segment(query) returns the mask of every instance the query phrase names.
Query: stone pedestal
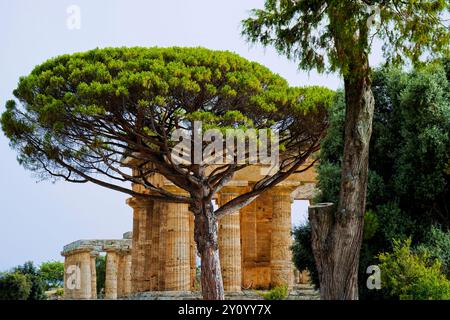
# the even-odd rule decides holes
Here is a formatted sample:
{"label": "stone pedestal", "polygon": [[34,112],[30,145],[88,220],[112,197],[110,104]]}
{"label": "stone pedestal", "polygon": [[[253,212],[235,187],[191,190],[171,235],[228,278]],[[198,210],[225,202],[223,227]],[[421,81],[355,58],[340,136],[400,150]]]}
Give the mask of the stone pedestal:
{"label": "stone pedestal", "polygon": [[[242,283],[241,262],[241,245],[240,222],[240,213],[237,211],[222,218],[219,222],[219,251],[223,281],[224,285],[224,290],[228,292],[240,292]],[[219,204],[221,205],[225,204],[239,195],[235,193],[224,190],[219,196]]]}
{"label": "stone pedestal", "polygon": [[291,198],[289,189],[279,188],[274,188],[272,197],[273,203],[272,223],[271,246],[271,258],[270,262],[271,268],[271,285],[272,287],[284,285],[292,286],[292,256],[290,248],[292,243],[291,232]]}

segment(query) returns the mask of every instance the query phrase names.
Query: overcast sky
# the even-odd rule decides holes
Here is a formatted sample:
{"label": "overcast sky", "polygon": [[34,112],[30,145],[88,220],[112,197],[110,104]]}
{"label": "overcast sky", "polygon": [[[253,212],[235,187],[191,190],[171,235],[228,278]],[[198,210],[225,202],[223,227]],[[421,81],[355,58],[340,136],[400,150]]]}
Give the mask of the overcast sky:
{"label": "overcast sky", "polygon": [[[314,72],[307,73],[298,71],[295,62],[291,62],[277,54],[274,50],[248,45],[240,35],[240,21],[246,17],[251,8],[262,7],[264,0],[141,0],[92,0],[88,1],[40,0],[0,0],[0,112],[4,111],[5,100],[9,100],[20,76],[27,75],[33,67],[49,58],[62,54],[88,50],[96,47],[119,46],[202,46],[213,49],[224,49],[231,50],[251,60],[260,62],[287,79],[291,85],[320,85],[335,89],[343,84],[337,75],[319,75]],[[40,182],[16,162],[16,155],[9,147],[6,138],[0,133],[0,272],[31,259],[37,264],[49,260],[63,260],[59,253],[64,245],[79,239],[119,238],[132,227],[132,210],[124,204],[127,196],[93,185],[82,185],[59,182],[53,184],[47,181]],[[77,5],[81,10],[81,29],[71,30],[67,26],[67,7]],[[293,219],[296,224],[304,217],[306,205],[297,203],[293,207]],[[378,63],[379,55],[375,52],[371,64]]]}

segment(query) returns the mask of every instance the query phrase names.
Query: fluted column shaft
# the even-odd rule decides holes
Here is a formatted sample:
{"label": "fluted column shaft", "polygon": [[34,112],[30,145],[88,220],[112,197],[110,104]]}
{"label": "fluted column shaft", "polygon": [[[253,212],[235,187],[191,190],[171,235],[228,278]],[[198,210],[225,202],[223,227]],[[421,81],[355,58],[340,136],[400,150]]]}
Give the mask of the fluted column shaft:
{"label": "fluted column shaft", "polygon": [[194,219],[195,219],[193,214],[189,214],[189,227],[190,249],[190,283],[191,289],[193,292],[196,288],[195,289],[196,279],[196,265],[197,249],[194,236]]}
{"label": "fluted column shaft", "polygon": [[129,295],[132,291],[131,282],[131,271],[132,259],[131,254],[127,253],[123,258],[123,292],[122,292],[124,296],[125,296]]}
{"label": "fluted column shaft", "polygon": [[152,240],[152,225],[154,202],[147,200],[131,198],[127,202],[133,209],[133,227],[131,276],[132,292],[139,292],[151,290],[151,270],[152,266],[151,262]]}
{"label": "fluted column shaft", "polygon": [[[241,246],[240,223],[240,213],[238,211],[225,216],[219,221],[219,251],[224,288],[225,291],[232,292],[237,292],[241,291],[242,282],[241,261]],[[221,193],[219,201],[221,206],[239,195],[237,193]]]}
{"label": "fluted column shaft", "polygon": [[190,280],[190,252],[189,213],[187,204],[177,203],[167,203],[167,217],[166,250],[165,279],[165,291],[188,291],[191,289]]}
{"label": "fluted column shaft", "polygon": [[288,190],[274,188],[273,193],[273,208],[272,223],[271,246],[271,286],[273,287],[283,285],[291,286],[292,282],[292,266],[291,239],[291,197]]}
{"label": "fluted column shaft", "polygon": [[119,263],[118,258],[118,254],[114,251],[108,251],[106,258],[106,266],[105,289],[105,299],[117,299],[118,279],[118,265]]}

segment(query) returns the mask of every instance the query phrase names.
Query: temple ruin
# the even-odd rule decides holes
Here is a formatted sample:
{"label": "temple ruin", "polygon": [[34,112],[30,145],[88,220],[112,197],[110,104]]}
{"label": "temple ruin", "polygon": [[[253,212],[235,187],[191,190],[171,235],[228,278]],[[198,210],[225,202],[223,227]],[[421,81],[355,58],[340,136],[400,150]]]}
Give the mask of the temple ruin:
{"label": "temple ruin", "polygon": [[[106,268],[105,299],[114,299],[124,297],[143,292],[191,292],[199,290],[196,286],[197,253],[194,238],[194,215],[188,211],[188,204],[162,202],[129,198],[126,203],[133,209],[133,231],[120,240],[79,240],[64,247],[62,254],[65,258],[65,299],[95,299],[97,295],[96,290],[95,257],[101,252],[106,252]],[[294,282],[294,268],[291,255],[291,205],[294,200],[311,200],[315,189],[316,174],[313,168],[299,174],[294,174],[282,183],[266,192],[250,204],[238,211],[219,220],[219,251],[225,292],[240,292],[244,289],[267,289],[280,285],[292,286]],[[247,191],[263,177],[259,167],[251,166],[235,174],[234,179],[217,194],[214,200],[218,206]],[[152,183],[174,193],[182,194],[186,193],[161,176],[154,176]],[[135,191],[146,192],[141,185],[133,185]]]}

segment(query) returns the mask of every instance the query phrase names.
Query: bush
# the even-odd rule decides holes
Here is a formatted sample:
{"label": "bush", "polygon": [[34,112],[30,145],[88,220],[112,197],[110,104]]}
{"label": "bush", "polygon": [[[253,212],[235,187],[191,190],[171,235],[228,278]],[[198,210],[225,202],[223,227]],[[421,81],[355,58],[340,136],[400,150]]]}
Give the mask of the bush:
{"label": "bush", "polygon": [[411,238],[403,241],[394,241],[394,248],[392,253],[381,253],[379,256],[382,281],[382,285],[386,287],[387,291],[390,296],[404,300],[450,300],[450,282],[441,271],[441,261],[432,259],[425,253],[414,253],[411,249]]}
{"label": "bush", "polygon": [[314,258],[311,245],[311,229],[309,223],[295,228],[293,232],[294,236],[294,242],[291,248],[293,253],[293,261],[296,268],[301,271],[308,270],[310,274],[310,278],[312,283],[317,289],[319,286],[319,280]]}
{"label": "bush", "polygon": [[57,288],[63,286],[64,274],[64,263],[60,262],[52,261],[42,263],[39,269],[38,273],[40,277],[41,277],[45,284],[45,289],[48,290],[52,288]]}
{"label": "bush", "polygon": [[286,300],[286,299],[288,296],[288,286],[284,285],[286,286],[278,286],[265,293],[259,292],[257,293],[266,300]]}
{"label": "bush", "polygon": [[63,297],[64,295],[64,289],[60,288],[56,290],[55,295],[58,297]]}
{"label": "bush", "polygon": [[442,263],[442,271],[446,274],[447,278],[450,278],[450,231],[445,232],[438,227],[433,226],[428,234],[426,238],[427,240],[425,243],[418,246],[417,249],[418,252],[427,253],[431,258],[440,260]]}
{"label": "bush", "polygon": [[22,274],[18,273],[5,273],[0,275],[0,300],[27,300],[30,294],[32,285],[30,279],[26,276]]}
{"label": "bush", "polygon": [[28,261],[22,265],[17,267],[13,269],[13,272],[21,274],[26,276],[30,280],[31,284],[31,290],[27,300],[45,300],[48,298],[45,294],[45,282],[40,276],[32,261]]}
{"label": "bush", "polygon": [[98,297],[102,297],[104,292],[105,287],[106,273],[106,256],[97,256],[96,261],[96,266],[97,286],[97,293]]}

